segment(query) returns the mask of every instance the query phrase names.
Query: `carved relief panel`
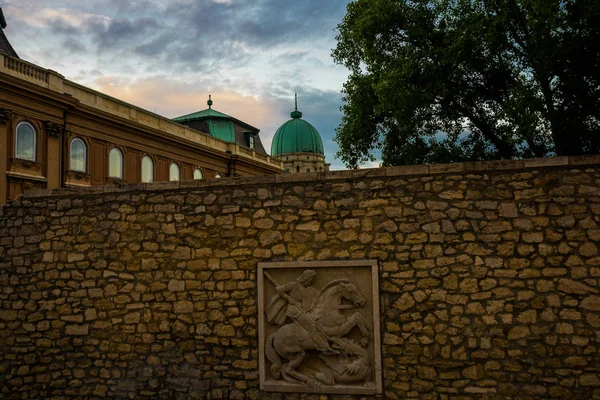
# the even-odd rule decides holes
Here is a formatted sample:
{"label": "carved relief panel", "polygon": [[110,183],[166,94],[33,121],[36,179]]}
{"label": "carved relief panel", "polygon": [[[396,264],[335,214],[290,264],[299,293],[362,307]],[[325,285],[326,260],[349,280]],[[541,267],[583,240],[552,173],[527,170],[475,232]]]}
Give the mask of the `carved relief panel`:
{"label": "carved relief panel", "polygon": [[339,394],[382,394],[381,367],[381,351],[379,317],[379,295],[377,262],[373,260],[353,261],[285,262],[259,263],[258,274],[260,387],[264,391]]}

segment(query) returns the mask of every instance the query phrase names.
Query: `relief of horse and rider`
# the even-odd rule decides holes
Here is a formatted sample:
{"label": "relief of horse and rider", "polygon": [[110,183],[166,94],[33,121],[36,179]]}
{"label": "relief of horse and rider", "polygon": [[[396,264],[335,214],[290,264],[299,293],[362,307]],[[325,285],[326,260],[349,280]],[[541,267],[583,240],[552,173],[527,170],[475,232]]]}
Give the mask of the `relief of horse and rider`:
{"label": "relief of horse and rider", "polygon": [[[366,388],[372,387],[373,373],[372,359],[368,350],[373,334],[372,325],[361,312],[355,311],[348,316],[341,311],[365,307],[366,300],[353,283],[348,279],[336,279],[327,283],[319,290],[311,285],[316,275],[315,270],[306,270],[294,281],[280,284],[265,270],[265,276],[275,286],[276,292],[264,309],[268,323],[279,326],[265,341],[265,355],[270,362],[270,370],[273,377],[278,380],[282,379],[286,382],[311,386],[330,386],[352,384],[362,384]],[[312,368],[301,368],[310,357]]]}

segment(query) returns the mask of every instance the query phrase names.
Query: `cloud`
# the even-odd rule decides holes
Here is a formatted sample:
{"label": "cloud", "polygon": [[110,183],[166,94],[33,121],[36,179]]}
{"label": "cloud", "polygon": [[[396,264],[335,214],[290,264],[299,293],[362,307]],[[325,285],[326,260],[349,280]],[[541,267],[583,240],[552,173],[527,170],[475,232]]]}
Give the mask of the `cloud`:
{"label": "cloud", "polygon": [[210,83],[203,81],[196,81],[191,87],[188,83],[164,77],[131,80],[118,77],[102,77],[95,80],[94,88],[101,92],[167,117],[174,118],[207,108],[206,102],[210,93],[214,103],[213,108],[246,122],[260,129],[264,125],[273,118],[273,110],[276,109],[273,99],[249,96],[221,87],[214,87],[210,90],[206,89]]}
{"label": "cloud", "polygon": [[301,1],[291,0],[240,0],[235,2],[221,3],[201,1],[193,2],[184,8],[175,3],[168,6],[166,12],[178,16],[178,20],[183,21],[192,32],[210,38],[243,43],[252,47],[263,47],[278,44],[291,45],[296,41],[306,41],[322,37],[324,32],[331,31],[337,22],[341,21],[347,1],[343,0],[305,0]]}
{"label": "cloud", "polygon": [[[52,33],[70,39],[92,44],[96,47],[89,50],[106,55],[118,48],[122,55],[132,56],[155,63],[159,61],[180,64],[180,68],[197,67],[199,62],[205,66],[212,64],[205,59],[249,60],[255,58],[258,49],[275,50],[279,48],[293,52],[295,46],[333,36],[332,30],[343,15],[347,0],[304,0],[300,2],[293,0],[184,1],[170,0],[164,2],[143,0],[135,1],[108,0],[108,6],[106,1],[93,0],[84,2],[66,1],[45,2],[46,7],[40,7],[30,0],[10,0],[7,12],[12,19],[23,22],[31,27],[50,29]],[[51,4],[62,4],[61,8],[52,8]]]}
{"label": "cloud", "polygon": [[93,40],[99,45],[100,49],[118,48],[128,44],[136,43],[140,40],[144,40],[145,37],[154,35],[159,27],[158,22],[152,18],[121,18],[112,20],[107,24],[92,24],[85,28],[93,35]]}
{"label": "cloud", "polygon": [[56,33],[73,34],[79,32],[75,29],[86,24],[107,22],[110,18],[94,13],[90,13],[80,9],[74,8],[56,8],[40,7],[36,2],[24,1],[8,1],[6,7],[3,7],[5,16],[11,21],[11,28],[15,27],[12,23],[20,22],[32,27],[43,28],[48,28]]}
{"label": "cloud", "polygon": [[71,53],[84,53],[86,52],[86,48],[82,43],[77,40],[72,38],[69,38],[63,42],[63,47],[69,51]]}
{"label": "cloud", "polygon": [[333,139],[341,117],[341,86],[348,72],[333,63],[329,54],[335,43],[335,27],[342,20],[348,0],[183,0],[45,0],[42,4],[37,0],[5,0],[3,8],[9,24],[7,34],[18,53],[24,58],[46,68],[57,70],[68,78],[133,104],[169,117],[175,117],[206,108],[207,95],[212,93],[215,108],[259,128],[263,142],[268,150],[275,130],[288,119],[293,106],[293,92],[299,92],[299,107],[306,119],[318,129],[322,136],[328,161],[339,168],[342,164],[332,158],[339,148]]}

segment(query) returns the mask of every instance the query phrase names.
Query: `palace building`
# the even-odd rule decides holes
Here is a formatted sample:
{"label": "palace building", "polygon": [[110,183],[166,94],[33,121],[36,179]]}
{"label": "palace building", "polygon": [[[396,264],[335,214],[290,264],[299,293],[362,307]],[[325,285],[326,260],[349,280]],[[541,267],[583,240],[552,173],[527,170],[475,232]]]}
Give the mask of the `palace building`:
{"label": "palace building", "polygon": [[54,188],[162,181],[172,181],[282,173],[284,169],[281,160],[269,156],[262,145],[257,128],[212,109],[212,99],[208,109],[172,120],[119,100],[66,79],[58,73],[20,59],[3,32],[7,25],[0,8],[0,206],[18,197],[26,190],[40,188]]}

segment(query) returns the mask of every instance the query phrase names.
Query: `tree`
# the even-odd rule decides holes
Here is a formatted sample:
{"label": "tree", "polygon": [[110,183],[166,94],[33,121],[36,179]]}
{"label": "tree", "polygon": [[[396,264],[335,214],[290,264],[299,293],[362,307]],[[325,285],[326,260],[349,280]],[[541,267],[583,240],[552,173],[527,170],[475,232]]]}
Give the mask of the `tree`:
{"label": "tree", "polygon": [[351,73],[344,87],[343,118],[336,135],[342,160],[351,168],[374,157],[372,151],[380,149],[384,166],[407,164],[588,154],[600,153],[600,0],[355,0],[348,4],[346,17],[338,26],[337,45],[332,54],[335,61],[347,67]]}

